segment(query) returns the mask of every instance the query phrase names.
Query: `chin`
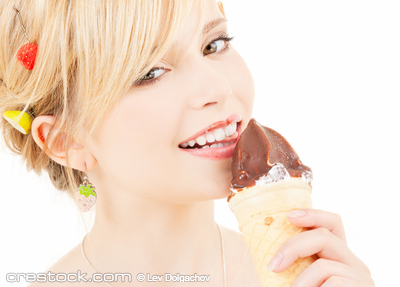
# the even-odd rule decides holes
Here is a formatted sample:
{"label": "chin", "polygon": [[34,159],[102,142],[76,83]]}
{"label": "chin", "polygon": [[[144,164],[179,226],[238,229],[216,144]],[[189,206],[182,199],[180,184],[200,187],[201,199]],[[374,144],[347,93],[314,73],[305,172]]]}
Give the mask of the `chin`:
{"label": "chin", "polygon": [[210,189],[207,193],[203,194],[209,199],[206,200],[214,200],[226,198],[231,194],[231,192],[228,186],[224,185],[225,186],[221,186],[214,188],[216,189]]}
{"label": "chin", "polygon": [[193,197],[189,199],[189,197],[186,202],[187,203],[192,203],[208,201],[226,198],[231,194],[231,191],[228,189],[215,189],[213,190],[209,190],[205,191],[205,190],[201,193],[193,196]]}

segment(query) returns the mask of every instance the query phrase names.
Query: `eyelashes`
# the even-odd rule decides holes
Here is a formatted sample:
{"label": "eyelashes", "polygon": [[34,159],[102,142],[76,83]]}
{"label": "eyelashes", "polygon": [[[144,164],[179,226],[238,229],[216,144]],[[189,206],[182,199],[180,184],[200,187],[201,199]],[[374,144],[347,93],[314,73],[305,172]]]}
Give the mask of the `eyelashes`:
{"label": "eyelashes", "polygon": [[[135,85],[138,86],[144,86],[154,84],[160,80],[164,74],[171,70],[161,67],[156,67],[149,71],[150,72],[136,82]],[[145,79],[152,76],[149,75],[153,75],[157,72],[160,72],[161,70],[163,73],[157,77],[153,76],[153,78],[147,80]]]}
{"label": "eyelashes", "polygon": [[[210,55],[216,54],[220,55],[224,54],[229,51],[230,47],[230,43],[235,37],[230,37],[226,34],[221,34],[212,40],[208,43],[203,51],[203,57]],[[164,75],[171,70],[163,67],[156,67],[151,70],[144,76],[135,82],[135,86],[145,86],[152,85],[158,82]],[[224,47],[218,51],[214,51],[218,46],[217,41],[224,41]],[[213,53],[204,53],[205,48]],[[162,72],[156,77],[154,74]]]}
{"label": "eyelashes", "polygon": [[[220,35],[209,42],[209,44],[205,47],[208,48],[208,47],[212,48],[212,44],[216,44],[214,43],[222,40],[222,41],[226,42],[224,43],[226,44],[224,48],[218,52],[217,52],[218,54],[222,54],[226,53],[229,49],[230,47],[230,43],[228,43],[234,39],[234,37],[229,37],[229,35],[223,34]],[[210,55],[210,54],[205,54],[203,51],[203,56]],[[215,54],[216,53],[211,53],[211,54]]]}
{"label": "eyelashes", "polygon": [[214,39],[209,43],[211,43],[218,40],[226,40],[224,41],[229,42],[233,40],[234,38],[233,36],[231,37],[230,38],[228,34],[221,34],[221,35]]}

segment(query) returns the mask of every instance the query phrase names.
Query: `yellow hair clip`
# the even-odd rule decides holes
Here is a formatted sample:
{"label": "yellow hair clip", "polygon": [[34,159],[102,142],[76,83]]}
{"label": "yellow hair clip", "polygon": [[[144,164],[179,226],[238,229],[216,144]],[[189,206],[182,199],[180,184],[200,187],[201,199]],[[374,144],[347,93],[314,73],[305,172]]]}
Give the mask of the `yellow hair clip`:
{"label": "yellow hair clip", "polygon": [[[3,117],[15,128],[19,131],[24,134],[28,134],[29,133],[31,129],[31,125],[33,121],[33,118],[29,113],[20,111],[6,111],[3,113]],[[7,87],[4,82],[0,79],[0,81],[5,87],[7,91],[8,92],[9,92]]]}

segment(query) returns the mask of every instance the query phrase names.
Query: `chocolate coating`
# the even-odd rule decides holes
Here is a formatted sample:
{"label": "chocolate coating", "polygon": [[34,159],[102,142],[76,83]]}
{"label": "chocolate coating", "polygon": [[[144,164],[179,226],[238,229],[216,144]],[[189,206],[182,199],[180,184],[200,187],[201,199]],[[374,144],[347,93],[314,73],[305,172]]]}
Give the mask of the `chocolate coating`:
{"label": "chocolate coating", "polygon": [[249,121],[248,125],[241,135],[235,148],[231,165],[231,169],[233,178],[230,184],[232,188],[239,191],[246,187],[250,187],[255,186],[255,181],[269,172],[272,167],[277,163],[281,163],[287,170],[291,177],[301,177],[304,171],[311,171],[311,169],[303,164],[295,151],[283,136],[274,130],[261,125],[253,118]]}

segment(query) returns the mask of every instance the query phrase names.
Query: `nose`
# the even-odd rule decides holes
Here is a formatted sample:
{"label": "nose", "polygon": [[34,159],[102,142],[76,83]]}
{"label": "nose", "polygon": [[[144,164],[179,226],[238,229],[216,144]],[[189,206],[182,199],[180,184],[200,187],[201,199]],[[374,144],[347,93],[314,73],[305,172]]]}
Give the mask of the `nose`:
{"label": "nose", "polygon": [[189,100],[190,106],[195,109],[200,109],[209,105],[218,105],[222,106],[226,101],[228,97],[232,94],[232,88],[226,75],[224,75],[224,68],[221,62],[205,59],[203,58],[194,60],[192,57],[191,69],[188,72],[188,78],[186,84],[190,85]]}

